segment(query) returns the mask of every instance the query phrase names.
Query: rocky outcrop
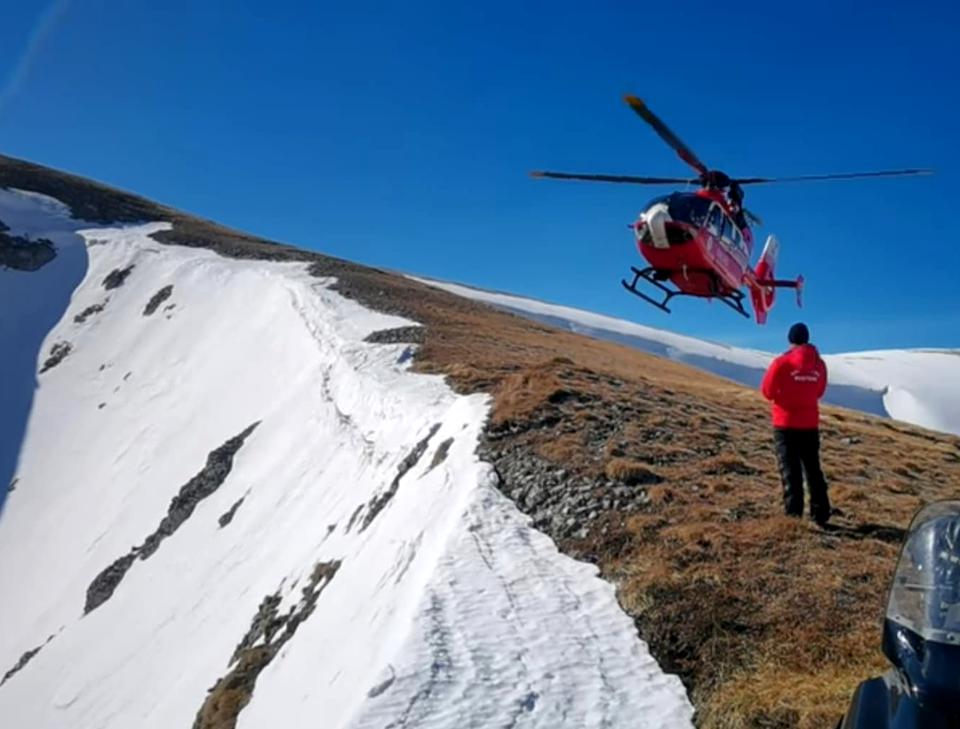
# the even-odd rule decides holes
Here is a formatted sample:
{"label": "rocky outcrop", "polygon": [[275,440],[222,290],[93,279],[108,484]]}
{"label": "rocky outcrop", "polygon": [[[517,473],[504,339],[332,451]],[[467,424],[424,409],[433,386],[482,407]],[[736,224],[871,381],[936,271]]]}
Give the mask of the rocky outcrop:
{"label": "rocky outcrop", "polygon": [[408,326],[376,331],[367,336],[364,341],[369,343],[384,344],[395,344],[412,343],[419,344],[423,342],[425,333],[424,327],[420,326]]}
{"label": "rocky outcrop", "polygon": [[143,316],[151,316],[159,307],[159,306],[171,296],[173,291],[173,285],[167,285],[162,288],[153,295],[147,304],[143,312]]}
{"label": "rocky outcrop", "polygon": [[0,687],[4,684],[17,673],[25,667],[40,651],[43,646],[37,646],[39,647],[27,651],[22,655],[14,667],[7,671],[0,682]]}
{"label": "rocky outcrop", "polygon": [[230,661],[232,669],[211,688],[195,719],[192,729],[233,729],[242,710],[250,701],[259,675],[296,632],[299,626],[313,613],[320,595],[333,579],[341,565],[340,561],[316,563],[307,586],[303,587],[301,600],[284,615],[278,614],[281,598],[279,592],[265,597],[252,620],[250,628],[238,644]]}
{"label": "rocky outcrop", "polygon": [[118,559],[97,575],[88,588],[84,610],[85,615],[109,600],[137,557],[139,550],[135,547],[130,553]]}
{"label": "rocky outcrop", "polygon": [[52,346],[48,357],[45,361],[40,370],[40,374],[44,373],[60,364],[68,356],[72,350],[72,346],[70,342],[66,341],[61,341]]}
{"label": "rocky outcrop", "polygon": [[173,534],[193,513],[198,503],[212,494],[223,484],[233,467],[233,458],[243,445],[246,439],[259,425],[259,420],[210,453],[203,469],[187,482],[172,500],[164,517],[155,531],[146,538],[142,545],[132,548],[130,553],[118,559],[99,574],[88,587],[84,612],[86,614],[100,606],[110,598],[136,559],[145,560],[154,554],[164,539]]}
{"label": "rocky outcrop", "polygon": [[438,423],[432,426],[429,432],[400,463],[398,467],[398,472],[388,488],[382,493],[371,499],[367,506],[367,512],[364,518],[360,531],[365,531],[376,517],[395,495],[399,487],[400,482],[404,475],[416,465],[426,450],[432,438],[440,428],[440,424]]}
{"label": "rocky outcrop", "polygon": [[44,643],[34,648],[23,653],[15,665],[11,669],[6,672],[0,681],[0,688],[16,674],[26,667],[29,662],[35,658],[40,651],[57,636],[51,634]]}
{"label": "rocky outcrop", "polygon": [[56,248],[52,241],[44,238],[39,238],[34,240],[21,236],[13,236],[6,233],[7,227],[3,226],[0,230],[0,266],[20,271],[33,272],[38,270],[53,260],[57,253]]}
{"label": "rocky outcrop", "polygon": [[576,475],[557,465],[537,456],[526,447],[510,448],[486,437],[478,454],[494,465],[499,477],[499,489],[516,503],[521,510],[533,518],[533,527],[546,533],[555,539],[584,538],[593,528],[604,529],[603,517],[609,512],[628,513],[639,510],[650,502],[645,488],[638,486],[628,486],[605,477],[590,478]]}
{"label": "rocky outcrop", "polygon": [[101,312],[104,310],[105,306],[109,299],[106,299],[104,302],[92,305],[86,308],[74,317],[74,323],[84,323],[88,318]]}
{"label": "rocky outcrop", "polygon": [[104,279],[102,283],[105,290],[112,290],[118,288],[123,285],[136,265],[132,264],[124,269],[115,269],[108,274]]}
{"label": "rocky outcrop", "polygon": [[448,457],[449,450],[455,440],[451,437],[446,439],[439,445],[427,471],[432,470],[441,464]]}
{"label": "rocky outcrop", "polygon": [[203,469],[187,483],[171,501],[168,511],[155,532],[148,537],[141,548],[141,559],[146,559],[154,553],[164,539],[173,534],[192,514],[197,504],[215,492],[222,484],[232,469],[234,456],[243,445],[246,439],[259,425],[258,421],[210,453]]}
{"label": "rocky outcrop", "polygon": [[232,521],[234,516],[245,499],[241,498],[232,505],[230,509],[218,518],[218,523],[221,528],[225,527]]}

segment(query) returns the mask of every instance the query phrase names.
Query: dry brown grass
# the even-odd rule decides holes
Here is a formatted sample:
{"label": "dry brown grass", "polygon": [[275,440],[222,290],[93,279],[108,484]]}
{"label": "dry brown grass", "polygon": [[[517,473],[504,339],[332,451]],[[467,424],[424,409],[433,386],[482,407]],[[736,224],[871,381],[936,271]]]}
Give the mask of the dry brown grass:
{"label": "dry brown grass", "polygon": [[535,452],[546,459],[556,463],[569,463],[579,460],[579,455],[586,446],[582,435],[578,433],[563,433],[557,437],[537,444]]}
{"label": "dry brown grass", "polygon": [[643,484],[658,483],[663,480],[659,475],[641,463],[623,458],[614,458],[606,463],[604,470],[605,475],[612,480],[618,481],[630,486]]}
{"label": "dry brown grass", "polygon": [[272,646],[258,646],[240,651],[235,665],[229,673],[218,681],[210,691],[195,720],[193,729],[234,729],[240,712],[250,701],[257,676],[270,661],[275,651]]}
{"label": "dry brown grass", "polygon": [[551,369],[553,366],[565,364],[566,360],[558,359],[542,365],[505,375],[494,389],[495,400],[491,419],[496,424],[528,419],[545,402],[561,402],[573,395],[572,390],[564,386],[562,379]]}
{"label": "dry brown grass", "polygon": [[714,492],[697,505],[683,491],[675,490],[672,501],[655,503],[649,512],[631,519],[624,527],[631,537],[629,547],[607,565],[607,574],[619,582],[625,606],[636,615],[647,639],[669,669],[679,672],[693,688],[702,726],[719,727],[777,725],[776,717],[796,716],[783,726],[817,727],[831,725],[842,712],[856,682],[883,665],[877,650],[882,597],[897,545],[855,534],[822,532],[812,526],[772,513],[768,505],[745,502],[745,515],[722,514],[719,505],[728,495]]}

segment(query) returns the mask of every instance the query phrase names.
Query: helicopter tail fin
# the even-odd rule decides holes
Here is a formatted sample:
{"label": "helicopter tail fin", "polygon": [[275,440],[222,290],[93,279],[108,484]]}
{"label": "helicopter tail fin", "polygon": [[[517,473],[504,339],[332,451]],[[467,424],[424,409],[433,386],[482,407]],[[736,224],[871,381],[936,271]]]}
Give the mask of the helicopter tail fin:
{"label": "helicopter tail fin", "polygon": [[767,239],[756,268],[750,286],[751,296],[758,324],[765,324],[768,314],[774,303],[776,288],[794,288],[797,293],[798,306],[803,306],[801,297],[804,280],[801,275],[795,280],[776,280],[775,275],[775,269],[779,247],[778,239],[771,234]]}
{"label": "helicopter tail fin", "polygon": [[768,314],[774,303],[776,287],[768,285],[762,285],[767,281],[774,280],[776,262],[779,250],[779,242],[775,236],[770,235],[767,239],[754,273],[755,279],[751,288],[751,297],[758,324],[764,324]]}

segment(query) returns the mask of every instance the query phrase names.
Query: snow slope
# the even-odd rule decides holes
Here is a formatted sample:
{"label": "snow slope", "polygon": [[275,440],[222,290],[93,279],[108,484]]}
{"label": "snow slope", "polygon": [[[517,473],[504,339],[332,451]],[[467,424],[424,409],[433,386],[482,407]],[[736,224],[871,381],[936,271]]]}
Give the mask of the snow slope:
{"label": "snow slope", "polygon": [[[0,673],[17,668],[0,687],[0,725],[14,729],[190,727],[218,679],[268,654],[237,726],[266,727],[689,727],[693,711],[679,680],[660,671],[595,568],[567,558],[495,489],[495,474],[474,453],[489,408],[485,396],[457,396],[437,377],[411,374],[408,345],[365,344],[369,333],[412,323],[364,309],[308,274],[303,264],[229,260],[206,250],[160,245],[149,237],[167,223],[85,229],[52,200],[13,191],[0,193],[0,218],[14,230],[56,230],[59,258],[33,275],[0,271],[0,308],[18,315],[2,320],[0,351],[18,351],[17,366],[0,371],[4,408],[0,413],[5,443],[15,449],[15,484],[0,519]],[[64,361],[37,376],[38,362],[60,341],[73,347]],[[263,616],[285,616],[275,632]]]}
{"label": "snow slope", "polygon": [[[824,355],[830,375],[830,384],[824,400],[829,403],[893,418],[939,431],[960,434],[960,350],[896,350]],[[485,291],[457,284],[412,277],[419,281],[467,298],[482,301],[527,317],[592,337],[614,341],[654,354],[692,365],[749,386],[758,386],[773,354],[701,340],[611,317],[507,294]]]}
{"label": "snow slope", "polygon": [[85,276],[87,269],[87,252],[82,238],[74,232],[78,226],[65,207],[50,198],[0,189],[0,221],[14,234],[25,235],[31,239],[48,238],[58,247],[58,256],[38,273],[0,269],[0,509],[2,509],[8,486],[13,480],[17,458],[34,397],[38,358],[45,337],[63,316],[74,290]]}

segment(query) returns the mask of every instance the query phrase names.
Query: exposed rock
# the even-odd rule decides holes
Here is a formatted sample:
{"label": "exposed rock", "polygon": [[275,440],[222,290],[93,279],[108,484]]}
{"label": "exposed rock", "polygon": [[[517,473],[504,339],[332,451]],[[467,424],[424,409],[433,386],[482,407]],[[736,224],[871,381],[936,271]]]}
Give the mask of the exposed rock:
{"label": "exposed rock", "polygon": [[438,447],[430,464],[428,471],[432,470],[442,463],[447,457],[450,449],[455,439],[451,437],[442,442]]}
{"label": "exposed rock", "polygon": [[92,305],[88,307],[74,317],[74,321],[77,323],[83,323],[90,317],[103,311],[107,302],[110,299],[108,299],[101,303]]}
{"label": "exposed rock", "polygon": [[30,272],[37,271],[56,257],[56,248],[52,241],[42,238],[32,240],[23,236],[12,236],[3,231],[9,230],[5,226],[0,232],[0,266],[16,270]]}
{"label": "exposed rock", "polygon": [[[551,462],[538,456],[524,444],[516,444],[491,434],[488,429],[481,441],[477,454],[483,459],[493,464],[497,473],[499,490],[514,501],[520,510],[531,516],[533,527],[546,533],[554,539],[583,538],[593,529],[602,529],[606,519],[613,512],[636,512],[649,504],[649,496],[644,485],[628,486],[604,476],[588,477],[573,474]],[[585,560],[590,555],[577,555]]]}
{"label": "exposed rock", "polygon": [[229,663],[232,664],[237,662],[245,651],[250,651],[262,637],[264,643],[270,643],[278,630],[284,626],[287,616],[278,616],[278,608],[282,601],[280,594],[276,593],[264,598],[252,620],[249,628],[236,647]]}
{"label": "exposed rock", "polygon": [[168,508],[168,513],[163,519],[155,532],[147,537],[140,550],[140,559],[146,559],[154,553],[164,539],[173,534],[192,514],[197,504],[215,492],[222,484],[232,469],[234,456],[243,445],[246,439],[259,425],[258,421],[210,453],[204,468],[187,483],[172,500]]}
{"label": "exposed rock", "polygon": [[365,338],[365,342],[381,344],[417,343],[418,344],[423,342],[425,331],[424,327],[420,326],[407,326],[390,329],[380,330],[372,333]]}
{"label": "exposed rock", "polygon": [[359,504],[355,510],[348,521],[345,532],[349,533],[358,519],[361,513],[365,507],[365,504]]}
{"label": "exposed rock", "polygon": [[113,594],[116,588],[132,565],[137,555],[137,550],[133,549],[130,553],[118,559],[99,574],[92,582],[87,590],[84,614],[87,614],[107,601]]}
{"label": "exposed rock", "polygon": [[219,517],[218,522],[221,529],[231,522],[236,512],[242,504],[245,498],[241,498],[234,503],[228,511]]}
{"label": "exposed rock", "polygon": [[171,296],[173,289],[173,285],[167,285],[156,292],[147,304],[143,312],[143,316],[149,316],[153,314],[161,304]]}
{"label": "exposed rock", "polygon": [[398,467],[398,472],[388,488],[384,492],[370,500],[367,513],[364,518],[360,531],[365,531],[376,517],[395,495],[399,487],[400,481],[406,473],[414,467],[425,452],[430,441],[442,425],[436,422],[428,433],[401,462]]}
{"label": "exposed rock", "polygon": [[147,559],[155,552],[163,540],[173,534],[192,514],[198,503],[212,494],[222,485],[232,469],[234,456],[258,425],[259,420],[210,453],[202,470],[183,486],[168,506],[168,512],[155,531],[146,538],[142,545],[133,548],[130,553],[118,559],[98,575],[88,588],[84,614],[88,613],[110,598],[136,558]]}
{"label": "exposed rock", "polygon": [[40,370],[40,375],[58,365],[69,355],[72,350],[72,346],[70,342],[66,341],[55,343],[51,348],[50,353]]}
{"label": "exposed rock", "polygon": [[135,266],[136,265],[132,264],[124,269],[115,269],[106,276],[102,283],[103,287],[107,290],[111,290],[119,287],[123,285]]}
{"label": "exposed rock", "polygon": [[0,682],[0,687],[8,680],[25,667],[39,652],[43,646],[39,646],[36,648],[25,652],[14,666],[14,667],[7,671]]}
{"label": "exposed rock", "polygon": [[8,487],[8,494],[13,492],[16,488],[17,483],[19,482],[19,478],[15,477],[10,483]]}
{"label": "exposed rock", "polygon": [[309,583],[303,588],[301,600],[285,615],[277,615],[281,599],[280,594],[268,595],[261,603],[249,629],[238,645],[230,661],[233,668],[211,688],[195,719],[192,729],[234,729],[239,714],[251,699],[258,676],[296,632],[299,625],[311,615],[323,590],[329,585],[341,565],[341,561],[319,562],[314,568]]}

